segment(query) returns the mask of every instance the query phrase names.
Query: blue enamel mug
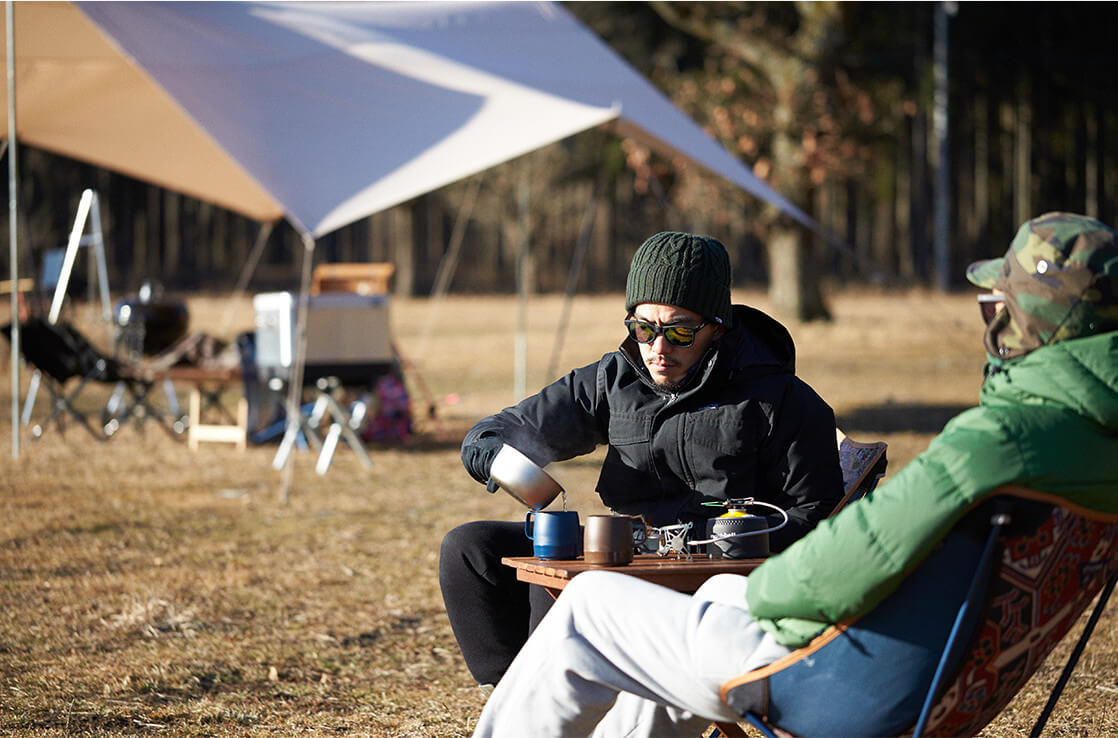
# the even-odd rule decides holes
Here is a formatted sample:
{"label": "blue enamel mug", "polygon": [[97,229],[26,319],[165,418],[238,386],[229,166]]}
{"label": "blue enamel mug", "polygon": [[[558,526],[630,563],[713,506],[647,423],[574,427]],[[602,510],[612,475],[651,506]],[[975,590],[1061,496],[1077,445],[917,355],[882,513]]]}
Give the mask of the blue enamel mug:
{"label": "blue enamel mug", "polygon": [[525,519],[525,535],[533,541],[533,554],[540,559],[574,559],[581,553],[582,535],[577,511],[529,511]]}

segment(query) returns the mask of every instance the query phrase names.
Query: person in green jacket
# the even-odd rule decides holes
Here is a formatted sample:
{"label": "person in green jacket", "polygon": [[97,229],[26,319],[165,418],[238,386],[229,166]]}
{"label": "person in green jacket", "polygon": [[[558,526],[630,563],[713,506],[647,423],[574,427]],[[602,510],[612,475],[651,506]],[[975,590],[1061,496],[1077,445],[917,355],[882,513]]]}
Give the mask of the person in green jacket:
{"label": "person in green jacket", "polygon": [[967,279],[995,295],[984,339],[988,360],[979,405],[955,417],[920,456],[865,498],[850,505],[745,577],[719,574],[691,597],[614,572],[585,572],[571,581],[493,692],[479,720],[474,736],[535,735],[667,736],[700,734],[711,720],[735,721],[739,718],[719,697],[719,687],[729,679],[770,662],[807,643],[829,626],[871,612],[921,562],[964,514],[1007,483],[1051,493],[1085,508],[1118,514],[1118,232],[1094,219],[1067,213],[1048,213],[1023,224],[1004,257],[972,264]]}

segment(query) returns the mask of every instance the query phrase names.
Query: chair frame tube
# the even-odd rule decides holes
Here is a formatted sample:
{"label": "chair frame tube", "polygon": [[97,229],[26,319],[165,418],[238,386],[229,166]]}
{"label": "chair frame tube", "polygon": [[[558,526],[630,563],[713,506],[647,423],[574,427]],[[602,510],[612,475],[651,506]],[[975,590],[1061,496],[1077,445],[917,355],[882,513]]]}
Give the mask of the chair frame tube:
{"label": "chair frame tube", "polygon": [[960,607],[927,694],[913,733],[912,738],[920,738],[935,703],[936,697],[948,665],[955,655],[959,645],[959,636],[965,621],[981,592],[983,579],[993,563],[993,554],[996,547],[997,538],[1003,527],[1010,522],[1011,516],[1005,513],[995,513],[991,519],[992,527],[987,539],[984,550],[971,583],[966,597]]}

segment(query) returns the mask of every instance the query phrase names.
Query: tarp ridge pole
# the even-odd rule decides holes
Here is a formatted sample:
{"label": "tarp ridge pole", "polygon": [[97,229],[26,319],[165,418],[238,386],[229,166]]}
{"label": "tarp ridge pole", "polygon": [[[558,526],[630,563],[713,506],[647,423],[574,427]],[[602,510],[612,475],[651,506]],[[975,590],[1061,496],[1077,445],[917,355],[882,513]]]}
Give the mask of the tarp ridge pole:
{"label": "tarp ridge pole", "polygon": [[[302,388],[306,355],[306,329],[311,271],[315,241],[309,233],[303,232],[302,237],[303,246],[301,275],[299,292],[297,296],[296,321],[294,328],[294,354],[287,399],[287,425],[284,441],[290,435],[292,441],[301,428],[301,404]],[[283,504],[288,504],[293,474],[293,465],[289,454],[284,458],[281,483],[280,499]]]}
{"label": "tarp ridge pole", "polygon": [[481,182],[480,178],[475,178],[468,189],[458,213],[447,251],[439,265],[431,294],[425,322],[416,356],[421,359],[425,356],[432,327],[442,300],[448,290],[456,269],[467,225],[471,219]]}
{"label": "tarp ridge pole", "polygon": [[531,183],[530,156],[525,156],[523,162],[518,200],[519,206],[521,243],[516,264],[517,276],[518,310],[517,327],[514,342],[514,376],[513,389],[514,403],[526,396],[527,354],[527,298],[529,290],[529,262],[531,254],[530,211],[530,193]]}
{"label": "tarp ridge pole", "polygon": [[274,222],[260,223],[260,229],[255,243],[235,285],[231,298],[223,314],[218,334],[223,336],[231,324],[236,307],[247,288],[248,283],[254,273],[261,258],[265,246],[274,227]]}
{"label": "tarp ridge pole", "polygon": [[588,200],[575,250],[569,272],[564,298],[545,381],[553,381],[558,370],[558,363],[564,342],[574,297],[596,218],[605,173],[595,180]]}
{"label": "tarp ridge pole", "polygon": [[99,196],[95,191],[91,191],[91,234],[87,242],[94,251],[93,256],[96,268],[99,287],[99,294],[102,305],[102,319],[107,324],[112,322],[112,310],[110,298],[107,266],[99,204]]}
{"label": "tarp ridge pole", "polygon": [[5,0],[6,21],[8,109],[8,127],[9,137],[6,145],[8,156],[9,228],[9,258],[12,289],[10,294],[11,306],[11,397],[12,457],[19,458],[19,418],[20,392],[19,361],[20,345],[17,236],[18,208],[16,141],[14,33],[14,1]]}

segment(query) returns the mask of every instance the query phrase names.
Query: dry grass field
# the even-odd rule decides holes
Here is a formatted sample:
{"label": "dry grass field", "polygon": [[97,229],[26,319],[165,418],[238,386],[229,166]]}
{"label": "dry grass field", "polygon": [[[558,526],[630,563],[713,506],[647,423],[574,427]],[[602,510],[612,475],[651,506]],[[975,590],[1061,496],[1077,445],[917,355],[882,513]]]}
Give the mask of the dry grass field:
{"label": "dry grass field", "polygon": [[[0,374],[0,583],[0,734],[19,736],[119,735],[246,736],[297,735],[468,736],[484,701],[466,672],[443,611],[436,579],[439,539],[455,524],[477,518],[521,519],[523,510],[507,494],[487,495],[460,467],[457,443],[474,420],[513,402],[515,298],[454,297],[435,305],[423,300],[393,300],[392,319],[396,339],[410,364],[409,379],[416,406],[436,409],[433,417],[420,413],[417,437],[408,446],[371,446],[374,468],[367,472],[343,444],[327,474],[315,475],[313,454],[296,453],[289,501],[280,500],[281,475],[271,468],[275,446],[250,447],[246,452],[211,443],[194,452],[149,421],[142,430],[129,426],[101,444],[75,424],[32,442],[24,430],[19,459],[11,458],[10,376],[6,350]],[[842,426],[856,439],[887,441],[892,472],[914,457],[952,415],[977,401],[982,362],[978,313],[971,293],[949,296],[915,291],[896,293],[856,292],[832,294],[834,322],[791,326],[799,349],[799,372],[834,406]],[[1118,606],[1111,605],[1045,733],[1054,736],[1118,735]],[[579,297],[558,364],[562,370],[589,362],[615,347],[621,335],[622,297]],[[1069,649],[1066,642],[1004,714],[982,735],[1006,738],[1027,734]],[[562,302],[553,296],[531,300],[527,321],[528,389],[543,385]],[[568,505],[585,514],[600,511],[592,492],[600,456],[560,464],[556,473],[569,491]],[[192,329],[220,333],[229,299],[191,298]],[[253,324],[249,301],[237,302],[223,337]],[[108,393],[98,386],[83,393],[85,408],[96,409]],[[79,308],[74,315],[93,337],[108,338]],[[736,298],[766,308],[764,294],[743,291]]]}

